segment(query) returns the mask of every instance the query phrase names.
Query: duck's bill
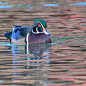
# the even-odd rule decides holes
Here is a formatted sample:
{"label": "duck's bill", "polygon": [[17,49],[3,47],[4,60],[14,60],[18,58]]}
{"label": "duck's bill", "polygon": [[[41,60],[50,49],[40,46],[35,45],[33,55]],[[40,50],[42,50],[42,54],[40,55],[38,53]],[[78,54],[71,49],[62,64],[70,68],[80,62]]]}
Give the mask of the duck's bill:
{"label": "duck's bill", "polygon": [[44,29],[43,32],[44,34],[45,32],[45,34],[50,36],[50,33],[46,30],[48,29]]}

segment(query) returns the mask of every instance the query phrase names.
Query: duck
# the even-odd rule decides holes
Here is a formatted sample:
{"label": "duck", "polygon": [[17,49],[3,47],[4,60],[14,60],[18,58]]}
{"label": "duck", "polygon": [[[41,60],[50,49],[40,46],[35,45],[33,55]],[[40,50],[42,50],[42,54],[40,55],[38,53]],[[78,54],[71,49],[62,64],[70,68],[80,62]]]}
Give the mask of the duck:
{"label": "duck", "polygon": [[14,31],[9,31],[4,34],[4,35],[7,39],[8,40],[13,44],[28,44],[26,43],[31,44],[35,44],[48,43],[52,43],[50,36],[50,34],[47,30],[46,27],[47,29],[47,25],[45,20],[41,19],[37,19],[33,22],[33,26],[31,27],[25,27],[18,25],[14,25],[13,30]]}

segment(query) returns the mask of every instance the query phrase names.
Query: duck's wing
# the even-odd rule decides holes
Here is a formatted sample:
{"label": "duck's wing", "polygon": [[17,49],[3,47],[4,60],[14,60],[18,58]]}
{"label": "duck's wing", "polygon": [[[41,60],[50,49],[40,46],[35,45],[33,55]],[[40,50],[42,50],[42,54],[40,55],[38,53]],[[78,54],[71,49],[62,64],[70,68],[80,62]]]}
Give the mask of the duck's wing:
{"label": "duck's wing", "polygon": [[6,40],[10,40],[12,36],[16,37],[17,35],[19,38],[26,37],[27,33],[30,33],[32,31],[32,27],[24,27],[17,25],[16,24],[13,28],[13,31],[9,31],[4,34],[4,36],[8,39]]}
{"label": "duck's wing", "polygon": [[24,37],[27,37],[25,36],[29,33],[31,33],[32,29],[32,27],[20,27],[19,32],[20,30],[20,35]]}
{"label": "duck's wing", "polygon": [[16,24],[14,28],[13,26],[13,31],[9,31],[4,34],[4,35],[7,39],[8,41],[11,37],[12,36],[17,37],[18,35],[19,38],[26,37],[27,33],[30,33],[32,31],[32,27],[23,27],[18,25],[18,27]]}
{"label": "duck's wing", "polygon": [[12,31],[9,31],[4,34],[4,35],[7,39],[8,41],[11,37],[12,33]]}

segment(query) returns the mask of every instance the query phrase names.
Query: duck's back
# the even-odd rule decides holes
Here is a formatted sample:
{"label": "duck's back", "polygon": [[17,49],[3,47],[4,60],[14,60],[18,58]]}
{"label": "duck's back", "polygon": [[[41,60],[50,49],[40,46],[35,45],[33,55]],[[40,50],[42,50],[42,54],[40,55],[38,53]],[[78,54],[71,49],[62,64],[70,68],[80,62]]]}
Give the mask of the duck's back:
{"label": "duck's back", "polygon": [[24,27],[20,26],[22,27],[18,26],[15,26],[13,30],[14,31],[9,31],[4,34],[4,35],[7,39],[8,40],[13,44],[25,44],[25,40],[27,33],[31,33],[32,29],[32,27]]}

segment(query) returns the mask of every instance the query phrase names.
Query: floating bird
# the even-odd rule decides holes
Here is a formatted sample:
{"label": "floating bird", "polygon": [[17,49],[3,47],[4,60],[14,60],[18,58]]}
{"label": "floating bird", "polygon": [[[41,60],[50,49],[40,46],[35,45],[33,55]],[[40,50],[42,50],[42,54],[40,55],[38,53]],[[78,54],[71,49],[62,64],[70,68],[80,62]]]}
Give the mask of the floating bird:
{"label": "floating bird", "polygon": [[8,39],[6,40],[11,40],[9,41],[13,44],[25,44],[26,43],[31,44],[46,43],[51,43],[52,42],[50,38],[50,34],[47,30],[46,27],[47,29],[47,25],[45,21],[41,19],[38,19],[33,22],[33,26],[31,27],[24,27],[16,25],[15,26],[13,29],[13,31],[9,31],[4,34],[4,36]]}

